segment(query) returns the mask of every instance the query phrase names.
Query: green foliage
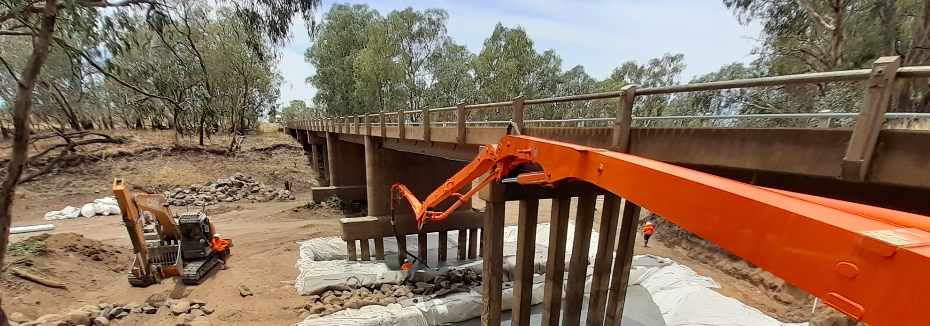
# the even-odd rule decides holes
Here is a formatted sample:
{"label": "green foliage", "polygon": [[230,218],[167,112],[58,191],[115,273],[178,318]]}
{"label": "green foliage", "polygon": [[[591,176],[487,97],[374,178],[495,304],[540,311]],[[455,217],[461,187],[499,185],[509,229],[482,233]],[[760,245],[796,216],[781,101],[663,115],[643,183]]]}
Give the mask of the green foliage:
{"label": "green foliage", "polygon": [[[329,116],[342,116],[383,111],[416,110],[426,107],[447,107],[462,103],[507,101],[523,94],[528,99],[616,90],[629,83],[639,83],[649,86],[676,84],[684,67],[682,55],[668,55],[641,65],[631,62],[626,63],[605,81],[597,81],[589,76],[581,65],[562,72],[562,58],[553,50],[538,51],[522,27],[510,28],[498,23],[478,54],[473,54],[465,47],[454,42],[447,34],[445,26],[449,15],[441,9],[414,10],[410,8],[391,12],[384,16],[364,5],[335,4],[324,16],[312,45],[306,54],[306,60],[316,67],[316,73],[306,80],[318,89],[313,103]],[[527,119],[560,118],[599,115],[613,115],[617,105],[603,102],[599,103],[567,103],[535,107],[527,113]],[[510,114],[501,110],[472,112],[472,119],[506,119]],[[659,112],[668,101],[668,97],[658,97],[644,106],[643,112]],[[438,121],[447,121],[454,117],[434,117]],[[420,118],[415,114],[407,118],[415,122]]]}
{"label": "green foliage", "polygon": [[346,114],[356,114],[362,112],[362,103],[356,96],[356,58],[361,50],[365,48],[368,39],[365,33],[369,25],[380,17],[376,11],[372,10],[366,5],[335,4],[323,17],[323,21],[319,24],[314,43],[306,52],[306,60],[316,68],[316,73],[307,79],[308,83],[316,87],[317,91],[313,101],[329,115]]}
{"label": "green foliage", "polygon": [[335,195],[333,195],[322,204],[326,207],[335,208],[342,208],[345,204],[345,202],[339,197]]}
{"label": "green foliage", "polygon": [[7,250],[11,253],[15,254],[24,255],[33,255],[42,254],[48,251],[47,245],[47,241],[30,238],[17,242],[10,243]]}
{"label": "green foliage", "polygon": [[[925,15],[929,2],[913,0],[883,1],[863,0],[814,1],[722,0],[742,23],[757,22],[763,27],[757,52],[761,57],[752,66],[760,75],[768,76],[847,69],[868,68],[879,57],[889,55],[901,56],[903,66],[926,65],[930,60],[930,30],[923,27],[930,26],[930,15]],[[834,111],[857,111],[861,100],[863,84],[839,84],[813,85],[774,90],[766,103],[750,102],[749,111],[760,110],[760,106],[768,106],[770,111],[785,112],[811,112],[827,109]],[[930,84],[911,81],[903,81],[889,111],[930,112]]]}
{"label": "green foliage", "polygon": [[[35,90],[33,119],[55,129],[110,128],[118,126],[172,128],[183,134],[209,135],[220,128],[227,131],[241,131],[254,128],[262,114],[275,112],[282,78],[276,68],[280,46],[290,38],[292,21],[301,17],[312,27],[313,14],[320,4],[320,0],[263,0],[203,2],[190,0],[155,0],[122,4],[117,2],[59,1],[54,43]],[[9,63],[14,74],[20,72],[33,51],[28,32],[38,30],[38,16],[45,1],[0,0],[0,31],[22,34],[26,36],[1,36],[0,57]],[[7,69],[0,69],[0,102],[12,102],[17,82]]]}
{"label": "green foliage", "polygon": [[281,122],[287,122],[304,119],[321,117],[323,113],[314,108],[308,107],[303,100],[291,100],[289,104],[281,109]]}

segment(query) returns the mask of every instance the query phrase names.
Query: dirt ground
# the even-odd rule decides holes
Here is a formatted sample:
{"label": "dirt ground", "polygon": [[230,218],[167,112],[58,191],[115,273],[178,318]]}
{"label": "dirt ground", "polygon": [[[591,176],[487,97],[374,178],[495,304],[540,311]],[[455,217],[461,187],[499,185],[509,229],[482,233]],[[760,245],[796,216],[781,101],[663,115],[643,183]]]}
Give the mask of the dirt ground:
{"label": "dirt ground", "polygon": [[[129,134],[131,154],[114,155],[57,172],[38,181],[26,184],[18,191],[13,226],[45,224],[43,217],[46,211],[58,210],[67,205],[77,206],[109,194],[112,178],[118,176],[143,189],[155,191],[228,177],[237,172],[243,172],[269,185],[281,187],[285,181],[291,181],[297,201],[253,203],[243,201],[218,204],[207,212],[224,237],[235,240],[229,269],[215,273],[200,286],[185,286],[171,279],[147,288],[131,288],[124,278],[132,257],[126,230],[118,216],[100,216],[92,218],[54,221],[56,228],[47,239],[49,252],[38,256],[18,255],[8,258],[8,264],[66,283],[66,289],[49,288],[3,272],[1,296],[6,313],[18,312],[32,318],[51,313],[62,313],[88,304],[107,303],[156,302],[169,298],[187,298],[204,300],[217,310],[210,317],[214,324],[231,325],[288,325],[300,321],[296,308],[305,303],[290,283],[297,277],[298,241],[315,237],[339,235],[340,212],[327,209],[297,209],[309,200],[309,187],[315,183],[301,148],[286,135],[271,133],[246,138],[243,152],[235,156],[218,155],[210,150],[226,146],[227,141],[218,137],[206,148],[185,147],[173,150],[138,150],[165,141],[166,135],[158,131],[148,135]],[[696,260],[655,240],[650,248],[636,247],[635,254],[651,254],[672,258],[721,283],[720,292],[781,320],[797,319],[796,307],[790,307],[772,298],[755,285],[729,275],[712,265]],[[110,325],[173,325],[175,318],[171,316],[133,314],[121,320],[114,320]],[[516,225],[517,203],[508,203],[507,225]],[[547,222],[551,204],[544,200],[540,206],[540,222]],[[241,284],[249,287],[255,296],[240,297],[238,289]],[[14,242],[39,235],[34,233],[12,236]],[[483,203],[476,199],[475,208],[482,209]]]}

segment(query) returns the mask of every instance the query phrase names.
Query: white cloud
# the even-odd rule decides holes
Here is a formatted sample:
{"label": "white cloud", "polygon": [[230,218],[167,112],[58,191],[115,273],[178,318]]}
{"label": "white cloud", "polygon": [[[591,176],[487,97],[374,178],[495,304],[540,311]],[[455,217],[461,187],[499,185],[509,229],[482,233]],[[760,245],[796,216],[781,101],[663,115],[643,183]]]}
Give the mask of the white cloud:
{"label": "white cloud", "polygon": [[[563,70],[582,64],[588,73],[598,79],[606,78],[614,68],[626,61],[644,62],[667,53],[684,53],[687,67],[682,76],[683,83],[695,76],[715,71],[725,64],[750,61],[755,58],[749,55],[755,43],[746,39],[759,35],[759,25],[741,26],[722,2],[711,0],[696,1],[692,0],[578,0],[574,1],[538,0],[486,1],[417,0],[402,4],[386,0],[376,0],[366,3],[383,14],[410,6],[418,10],[440,7],[449,12],[448,32],[455,41],[468,47],[470,51],[478,53],[498,21],[509,27],[522,26],[534,42],[538,51],[553,49],[563,58]],[[294,89],[282,91],[282,100],[312,98],[311,87],[302,85],[304,78],[310,74],[312,67],[302,62],[303,51],[299,50],[299,57],[285,55],[281,67]],[[309,40],[297,38],[291,48],[305,49],[309,44]],[[294,64],[300,58],[302,65]]]}

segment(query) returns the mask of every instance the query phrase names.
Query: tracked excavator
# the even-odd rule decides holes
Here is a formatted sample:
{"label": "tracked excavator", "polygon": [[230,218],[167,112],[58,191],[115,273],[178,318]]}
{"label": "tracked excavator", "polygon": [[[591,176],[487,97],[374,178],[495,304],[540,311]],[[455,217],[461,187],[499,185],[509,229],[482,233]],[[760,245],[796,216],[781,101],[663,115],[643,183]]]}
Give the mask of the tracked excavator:
{"label": "tracked excavator", "polygon": [[[502,138],[499,143],[487,145],[472,162],[434,191],[422,202],[403,184],[392,186],[391,203],[406,199],[414,210],[420,229],[426,222],[442,220],[482,188],[493,182],[556,187],[573,182],[591,183],[659,215],[739,256],[819,298],[825,303],[853,319],[873,325],[927,325],[930,321],[930,277],[930,217],[809,195],[759,187],[628,154],[520,135],[518,131]],[[446,210],[436,212],[433,208],[449,198],[458,199]],[[486,174],[480,183],[465,194],[456,192]]]}
{"label": "tracked excavator", "polygon": [[[123,220],[129,234],[135,256],[128,277],[129,284],[135,287],[144,287],[157,283],[166,278],[179,277],[184,284],[193,285],[201,284],[208,274],[218,263],[217,259],[226,260],[229,254],[229,247],[220,253],[210,245],[217,233],[216,228],[204,212],[184,213],[177,216],[173,215],[164,197],[156,194],[133,194],[129,185],[121,178],[116,178],[112,188],[121,210]],[[223,239],[228,241],[230,248],[232,243],[230,239]]]}

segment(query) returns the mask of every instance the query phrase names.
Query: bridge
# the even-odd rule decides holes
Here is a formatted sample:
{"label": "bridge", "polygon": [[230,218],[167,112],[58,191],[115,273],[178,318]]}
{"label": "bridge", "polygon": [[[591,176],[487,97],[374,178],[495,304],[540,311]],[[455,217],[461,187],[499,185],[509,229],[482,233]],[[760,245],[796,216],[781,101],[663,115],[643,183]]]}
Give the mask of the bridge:
{"label": "bridge", "polygon": [[[628,85],[619,91],[537,99],[516,98],[510,101],[337,117],[324,117],[287,123],[284,130],[304,145],[311,167],[325,185],[312,188],[314,201],[323,201],[334,195],[346,200],[367,201],[369,218],[343,220],[343,237],[349,249],[349,259],[372,260],[368,241],[374,239],[376,260],[384,260],[383,237],[404,234],[418,234],[420,259],[428,259],[425,233],[438,232],[442,244],[449,230],[459,230],[459,260],[484,256],[484,325],[497,325],[501,321],[502,241],[506,201],[520,201],[519,232],[513,312],[515,326],[528,324],[532,275],[534,234],[540,199],[553,199],[543,325],[576,324],[580,321],[586,262],[580,261],[591,249],[597,252],[587,317],[588,324],[619,325],[640,209],[633,203],[582,181],[558,188],[493,183],[478,195],[487,202],[484,219],[451,218],[418,231],[405,221],[390,232],[390,187],[402,182],[420,197],[430,193],[473,159],[485,144],[496,143],[509,132],[637,155],[756,185],[930,215],[930,149],[929,114],[889,112],[897,79],[930,78],[930,67],[901,67],[898,57],[878,59],[871,69],[864,69],[644,88]],[[834,112],[736,115],[634,116],[634,106],[638,98],[695,92],[857,81],[864,84],[862,104],[858,109],[840,108]],[[574,243],[570,266],[564,264],[570,198],[578,202]],[[599,231],[603,235],[596,249],[587,246],[593,228],[595,196],[605,196]],[[542,118],[533,110],[548,111],[579,103],[581,117]],[[616,105],[611,110],[588,112],[591,103]],[[399,205],[395,214],[402,216],[411,214],[410,206]],[[563,298],[561,286],[565,270],[569,272]],[[461,214],[470,214],[471,203],[461,206]],[[447,260],[446,248],[440,248],[439,261]],[[749,123],[745,121],[779,121],[775,123]],[[357,257],[356,244],[361,245],[361,255]]]}
{"label": "bridge", "polygon": [[[930,201],[922,200],[930,195],[930,134],[925,129],[930,113],[887,113],[895,79],[930,78],[930,67],[897,67],[894,60],[882,59],[871,69],[866,69],[645,88],[628,86],[620,91],[541,99],[518,98],[511,101],[341,117],[333,117],[291,122],[286,125],[286,131],[303,144],[315,170],[329,186],[314,189],[314,200],[324,200],[333,194],[347,200],[366,200],[373,215],[387,214],[382,197],[393,182],[409,182],[395,175],[417,174],[423,185],[422,191],[429,191],[473,158],[481,146],[498,141],[507,131],[507,122],[512,119],[523,134],[555,140],[623,152],[678,165],[752,184],[834,198],[923,214],[930,214]],[[860,112],[639,117],[633,115],[634,100],[641,97],[701,91],[827,83],[836,82],[867,82]],[[617,104],[612,116],[560,119],[524,119],[535,107],[563,103],[588,103],[613,99]],[[739,121],[780,121],[786,128],[739,128]],[[506,118],[496,121],[468,119],[477,115],[489,116],[488,111]],[[662,122],[680,125],[676,127],[661,126]]]}

